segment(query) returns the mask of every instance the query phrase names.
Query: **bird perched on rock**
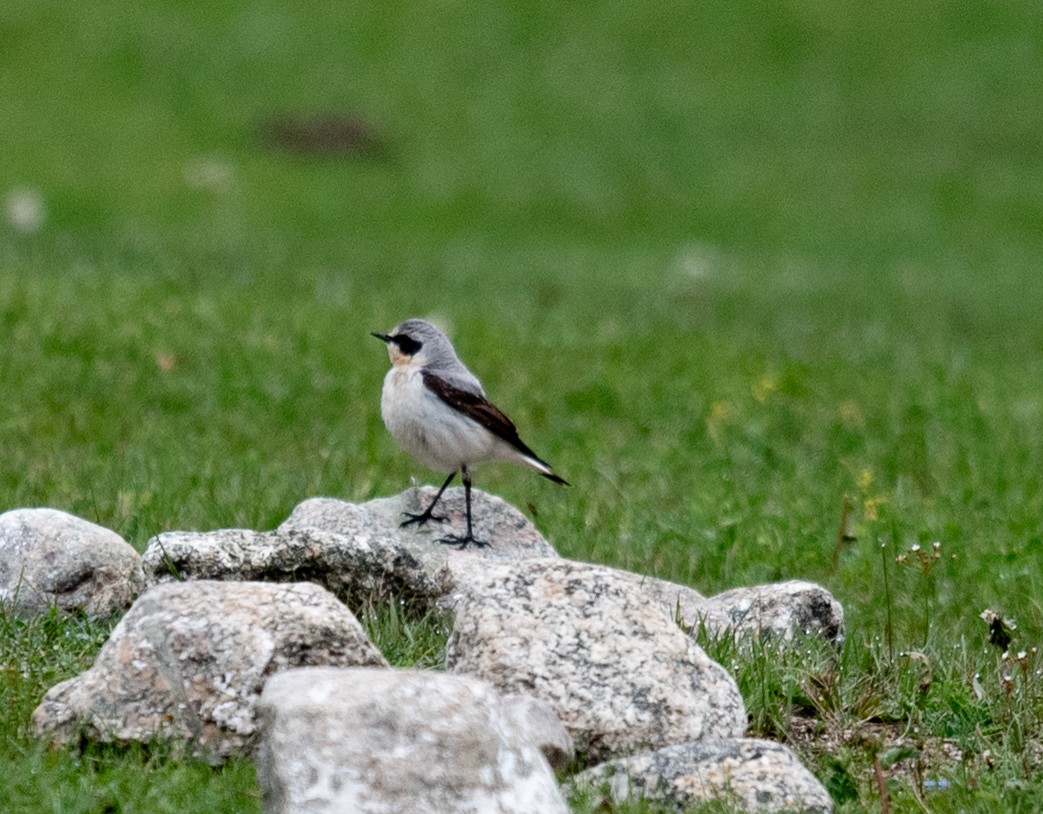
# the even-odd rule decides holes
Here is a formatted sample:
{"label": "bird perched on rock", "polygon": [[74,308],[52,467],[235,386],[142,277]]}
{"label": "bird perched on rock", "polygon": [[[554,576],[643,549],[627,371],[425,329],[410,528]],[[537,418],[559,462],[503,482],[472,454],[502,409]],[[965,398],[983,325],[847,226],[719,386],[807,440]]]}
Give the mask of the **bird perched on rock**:
{"label": "bird perched on rock", "polygon": [[386,427],[399,445],[424,465],[449,474],[431,504],[420,514],[408,513],[402,526],[425,523],[429,520],[444,521],[446,517],[433,515],[434,507],[459,471],[464,485],[467,519],[466,534],[443,537],[438,542],[458,545],[461,549],[470,544],[481,547],[489,544],[474,537],[471,512],[471,469],[484,461],[502,460],[527,465],[555,483],[568,484],[559,476],[522,441],[514,424],[501,410],[487,400],[481,383],[460,360],[446,335],[428,321],[414,318],[405,320],[388,333],[372,332],[374,336],[386,342],[392,366],[384,380],[381,401],[381,414]]}

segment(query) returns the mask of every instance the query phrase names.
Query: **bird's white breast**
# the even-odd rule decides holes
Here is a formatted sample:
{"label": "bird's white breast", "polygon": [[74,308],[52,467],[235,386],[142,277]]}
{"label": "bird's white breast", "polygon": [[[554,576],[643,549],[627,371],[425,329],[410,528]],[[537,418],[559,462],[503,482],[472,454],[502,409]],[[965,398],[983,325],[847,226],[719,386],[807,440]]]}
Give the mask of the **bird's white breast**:
{"label": "bird's white breast", "polygon": [[385,377],[381,401],[381,414],[387,429],[402,448],[426,466],[444,472],[456,471],[465,465],[470,465],[497,457],[501,443],[495,436],[476,422],[453,409],[425,387],[420,367],[407,364],[394,366]]}

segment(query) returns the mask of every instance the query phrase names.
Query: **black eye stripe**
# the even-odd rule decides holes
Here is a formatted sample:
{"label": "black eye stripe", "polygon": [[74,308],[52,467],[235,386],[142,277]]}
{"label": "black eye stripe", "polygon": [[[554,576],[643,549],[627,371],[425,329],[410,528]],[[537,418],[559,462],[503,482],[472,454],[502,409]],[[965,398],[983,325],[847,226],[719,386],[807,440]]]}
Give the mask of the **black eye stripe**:
{"label": "black eye stripe", "polygon": [[405,334],[400,334],[395,336],[391,337],[391,341],[397,345],[403,354],[410,356],[414,355],[422,348],[422,343],[412,338]]}

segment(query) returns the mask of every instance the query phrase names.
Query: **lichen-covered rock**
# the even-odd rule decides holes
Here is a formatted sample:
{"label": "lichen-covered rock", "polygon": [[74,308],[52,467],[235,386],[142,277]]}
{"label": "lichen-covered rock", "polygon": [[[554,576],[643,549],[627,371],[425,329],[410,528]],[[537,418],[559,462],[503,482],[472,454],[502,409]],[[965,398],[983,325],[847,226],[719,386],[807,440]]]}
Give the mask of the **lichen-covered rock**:
{"label": "lichen-covered rock", "polygon": [[69,742],[82,737],[105,742],[149,741],[159,736],[185,740],[191,750],[215,762],[251,747],[255,734],[254,705],[267,677],[281,670],[302,665],[384,666],[388,663],[368,639],[352,613],[329,592],[314,584],[275,584],[198,581],[158,585],[142,595],[115,628],[90,669],[49,689],[32,716],[34,731],[58,743]]}
{"label": "lichen-covered rock", "polygon": [[372,539],[352,537],[315,529],[260,532],[242,529],[225,529],[206,532],[164,532],[151,539],[143,556],[143,566],[150,583],[155,584],[180,579],[200,580],[287,582],[310,581],[324,586],[356,610],[371,601],[378,602],[392,597],[422,607],[428,606],[446,589],[447,571],[431,571],[407,549]]}
{"label": "lichen-covered rock", "polygon": [[64,512],[47,508],[29,508],[8,511],[0,515],[0,603],[21,615],[36,615],[48,612],[55,605],[63,611],[81,613],[94,617],[104,617],[127,607],[144,586],[140,556],[125,540],[113,531]]}
{"label": "lichen-covered rock", "polygon": [[702,740],[668,746],[661,749],[607,762],[574,776],[570,783],[577,788],[604,789],[615,802],[639,797],[671,804],[679,811],[685,807],[717,800],[731,800],[740,810],[762,814],[780,814],[786,812],[809,814],[827,814],[832,811],[832,801],[827,791],[809,771],[801,765],[794,753],[782,745],[766,740],[737,738]]}
{"label": "lichen-covered rock", "polygon": [[744,707],[735,682],[722,667],[711,660],[675,622],[673,616],[632,583],[607,568],[559,559],[536,559],[504,564],[473,565],[454,596],[455,620],[447,648],[447,670],[484,679],[504,693],[524,692],[548,701],[574,740],[578,751],[594,761],[698,738],[740,736],[746,727]]}
{"label": "lichen-covered rock", "polygon": [[382,670],[340,670],[315,668],[285,672],[273,677],[265,687],[258,709],[263,733],[256,756],[258,780],[262,790],[265,814],[395,814],[446,814],[453,812],[480,814],[566,814],[567,810],[552,772],[536,744],[515,726],[498,695],[482,681],[431,672]]}
{"label": "lichen-covered rock", "polygon": [[728,632],[770,637],[777,642],[794,641],[805,635],[816,636],[840,646],[844,638],[843,608],[830,592],[816,584],[804,581],[793,580],[778,583],[731,589],[706,599],[685,603],[682,609],[682,616],[687,626],[696,630],[701,623],[713,636]]}
{"label": "lichen-covered rock", "polygon": [[813,635],[838,645],[842,644],[844,636],[843,609],[839,602],[824,588],[816,584],[799,580],[731,589],[709,598],[689,586],[626,571],[617,571],[621,577],[641,587],[649,597],[660,604],[688,629],[693,631],[703,627],[713,638],[724,635],[769,637],[778,643],[792,642],[804,635]]}
{"label": "lichen-covered rock", "polygon": [[536,556],[557,556],[553,549],[524,516],[500,499],[475,490],[472,494],[476,530],[492,543],[486,548],[460,551],[435,541],[464,521],[462,489],[448,489],[439,507],[451,522],[401,527],[404,511],[419,512],[434,496],[436,489],[411,489],[397,496],[355,504],[328,498],[314,498],[301,503],[276,531],[262,532],[234,529],[205,532],[166,532],[150,540],[142,561],[147,576],[152,583],[178,578],[275,581],[310,580],[324,585],[356,609],[367,602],[393,598],[423,609],[430,607],[453,586],[450,563],[461,560],[505,560]]}

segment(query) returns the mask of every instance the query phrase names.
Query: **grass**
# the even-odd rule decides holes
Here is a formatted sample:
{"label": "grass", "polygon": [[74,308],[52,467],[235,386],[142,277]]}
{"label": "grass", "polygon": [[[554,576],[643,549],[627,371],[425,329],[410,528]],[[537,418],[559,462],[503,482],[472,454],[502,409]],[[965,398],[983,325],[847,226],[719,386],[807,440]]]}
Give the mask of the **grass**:
{"label": "grass", "polygon": [[[512,413],[527,441],[575,485],[566,491],[504,466],[479,470],[477,485],[528,509],[563,554],[686,582],[706,592],[793,576],[822,582],[845,604],[850,634],[838,661],[811,645],[790,655],[704,642],[739,677],[755,733],[789,741],[834,794],[839,810],[883,809],[878,764],[890,810],[1030,811],[1040,806],[1038,644],[1043,633],[1043,321],[1043,110],[1034,86],[1043,64],[1041,25],[1032,3],[705,3],[367,4],[102,3],[73,7],[48,0],[12,0],[0,6],[0,196],[25,187],[42,195],[47,215],[37,231],[0,227],[0,508],[53,505],[113,528],[140,548],[159,530],[276,526],[302,498],[323,494],[358,500],[402,490],[412,476],[434,479],[396,449],[379,422],[378,393],[387,358],[369,334],[411,315],[439,315],[494,399]],[[254,810],[259,807],[248,761],[215,772],[156,750],[48,751],[26,734],[29,714],[45,688],[89,665],[108,627],[60,618],[0,621],[0,810],[25,811]],[[269,117],[318,110],[358,114],[381,135],[381,157],[294,155],[265,147],[257,129]],[[366,622],[396,664],[438,664],[441,627],[394,618],[386,609]],[[1000,663],[979,614],[988,607],[1018,622],[1009,660]],[[854,541],[837,543],[845,504]]]}

